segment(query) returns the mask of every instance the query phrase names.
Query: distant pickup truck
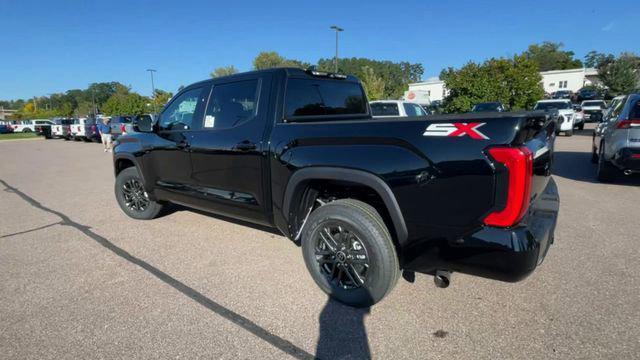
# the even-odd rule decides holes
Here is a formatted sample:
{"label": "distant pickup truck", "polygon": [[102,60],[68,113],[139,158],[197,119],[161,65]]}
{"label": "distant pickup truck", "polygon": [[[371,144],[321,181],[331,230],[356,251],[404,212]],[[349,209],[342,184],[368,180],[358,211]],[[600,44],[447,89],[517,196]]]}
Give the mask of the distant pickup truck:
{"label": "distant pickup truck", "polygon": [[109,124],[110,125],[112,138],[115,140],[122,135],[127,133],[133,131],[131,125],[132,127],[133,116],[111,116]]}
{"label": "distant pickup truck", "polygon": [[76,124],[77,120],[75,119],[53,119],[54,124],[51,127],[51,136],[54,138],[62,138],[66,140],[70,140],[72,135],[71,130],[71,125]]}
{"label": "distant pickup truck", "polygon": [[53,122],[47,119],[35,119],[33,120],[24,120],[15,122],[12,126],[14,132],[21,132],[26,133],[37,132],[37,126],[50,126]]}
{"label": "distant pickup truck", "polygon": [[[435,275],[436,286],[447,287],[452,270],[505,281],[517,281],[529,275],[542,261],[553,239],[560,200],[551,174],[556,124],[542,112],[493,113],[373,119],[363,87],[355,77],[309,70],[279,68],[215,78],[185,87],[166,105],[155,124],[135,122],[136,132],[120,138],[114,148],[115,196],[122,210],[133,219],[153,219],[169,201],[278,229],[301,247],[306,266],[318,286],[333,298],[351,306],[364,307],[377,303],[392,290],[401,273],[411,282],[416,272]],[[249,266],[238,257],[238,267]]]}
{"label": "distant pickup truck", "polygon": [[93,118],[80,118],[77,122],[70,127],[71,132],[71,136],[75,141],[82,140],[87,142],[92,141],[100,141],[100,135],[96,125],[96,120]]}
{"label": "distant pickup truck", "polygon": [[370,102],[371,113],[373,117],[377,118],[392,117],[407,117],[424,116],[428,115],[427,111],[420,105],[406,101],[396,100],[379,100]]}

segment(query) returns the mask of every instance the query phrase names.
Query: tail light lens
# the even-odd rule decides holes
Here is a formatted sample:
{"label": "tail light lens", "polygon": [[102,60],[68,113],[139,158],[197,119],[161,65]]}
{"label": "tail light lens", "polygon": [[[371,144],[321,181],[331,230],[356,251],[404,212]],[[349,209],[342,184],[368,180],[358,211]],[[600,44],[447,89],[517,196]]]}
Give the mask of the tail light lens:
{"label": "tail light lens", "polygon": [[484,219],[485,225],[500,227],[508,227],[513,225],[520,221],[528,209],[530,200],[533,171],[533,155],[529,149],[525,147],[494,147],[488,149],[489,155],[497,162],[503,165],[508,173],[508,183],[506,203],[505,207],[498,211],[493,212]]}
{"label": "tail light lens", "polygon": [[616,127],[616,129],[627,129],[636,127],[640,127],[640,119],[632,119],[630,120],[624,120],[620,121]]}
{"label": "tail light lens", "polygon": [[120,125],[121,133],[124,134],[126,133],[126,129],[124,124],[122,124]]}

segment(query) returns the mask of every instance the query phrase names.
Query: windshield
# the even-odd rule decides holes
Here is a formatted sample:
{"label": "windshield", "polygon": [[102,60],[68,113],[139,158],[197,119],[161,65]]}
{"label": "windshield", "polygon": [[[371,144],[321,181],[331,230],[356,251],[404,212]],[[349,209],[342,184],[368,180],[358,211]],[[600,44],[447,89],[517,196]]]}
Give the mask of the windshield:
{"label": "windshield", "polygon": [[475,105],[472,110],[474,112],[485,112],[498,111],[500,107],[500,103],[481,103]]}
{"label": "windshield", "polygon": [[570,104],[567,102],[538,102],[534,108],[534,110],[545,110],[558,109],[558,110],[571,108]]}

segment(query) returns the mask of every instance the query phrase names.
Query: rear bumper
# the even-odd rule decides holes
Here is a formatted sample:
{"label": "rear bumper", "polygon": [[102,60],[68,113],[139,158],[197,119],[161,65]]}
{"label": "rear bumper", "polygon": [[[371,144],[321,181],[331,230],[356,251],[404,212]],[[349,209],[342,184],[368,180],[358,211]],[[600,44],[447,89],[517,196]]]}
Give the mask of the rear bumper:
{"label": "rear bumper", "polygon": [[442,242],[426,256],[412,262],[406,270],[432,274],[435,270],[449,270],[504,281],[513,282],[521,280],[530,274],[543,260],[550,246],[554,240],[554,235],[559,209],[559,197],[556,185],[552,177],[545,190],[532,205],[528,214],[518,226],[509,229],[490,227],[484,227],[477,231],[454,241]]}
{"label": "rear bumper", "polygon": [[633,172],[640,172],[640,148],[623,148],[616,152],[612,160],[613,164],[621,170],[629,170]]}

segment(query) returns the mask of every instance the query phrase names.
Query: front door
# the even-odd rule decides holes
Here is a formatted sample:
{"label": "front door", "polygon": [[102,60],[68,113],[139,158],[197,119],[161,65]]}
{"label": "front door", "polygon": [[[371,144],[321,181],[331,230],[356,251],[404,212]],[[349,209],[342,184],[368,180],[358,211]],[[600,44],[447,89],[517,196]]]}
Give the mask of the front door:
{"label": "front door", "polygon": [[197,186],[199,206],[208,210],[259,223],[267,223],[271,200],[266,195],[264,182],[267,177],[264,173],[268,145],[263,142],[268,112],[271,78],[271,74],[263,74],[218,81],[213,84],[205,114],[200,130],[194,132],[191,143],[192,179]]}
{"label": "front door", "polygon": [[155,189],[160,191],[160,197],[180,201],[183,194],[189,192],[191,170],[190,147],[191,134],[199,125],[208,93],[208,85],[186,89],[175,97],[159,116],[156,132],[151,144],[146,144],[145,152],[143,159],[145,170],[145,180],[149,183],[153,184]]}

